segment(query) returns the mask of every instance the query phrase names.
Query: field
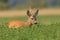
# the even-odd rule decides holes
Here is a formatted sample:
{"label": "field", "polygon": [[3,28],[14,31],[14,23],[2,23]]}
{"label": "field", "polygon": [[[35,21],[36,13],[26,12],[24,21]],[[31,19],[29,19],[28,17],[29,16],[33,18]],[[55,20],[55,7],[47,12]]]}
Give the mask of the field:
{"label": "field", "polygon": [[28,17],[24,16],[20,16],[18,17],[0,17],[0,40],[60,40],[60,16],[37,16],[37,18],[38,24],[36,25],[32,25],[32,27],[28,27],[26,26],[19,28],[16,29],[14,28],[9,29],[7,25],[8,25],[9,21],[14,20],[19,20],[26,21]]}
{"label": "field", "polygon": [[[28,10],[24,9],[26,10],[8,10],[0,11],[0,17],[6,17],[19,16],[25,16],[26,15],[26,11]],[[52,8],[47,8],[49,9],[39,9],[39,13],[40,17],[42,15],[60,15],[60,8],[54,8],[56,9]],[[32,9],[32,11],[33,11],[33,10]]]}

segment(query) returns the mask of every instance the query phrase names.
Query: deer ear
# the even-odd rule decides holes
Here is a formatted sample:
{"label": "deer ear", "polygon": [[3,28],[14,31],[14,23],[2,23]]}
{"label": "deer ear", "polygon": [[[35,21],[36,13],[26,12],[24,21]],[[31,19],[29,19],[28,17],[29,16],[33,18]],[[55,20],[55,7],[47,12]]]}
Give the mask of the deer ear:
{"label": "deer ear", "polygon": [[27,10],[27,15],[30,16],[31,15],[29,10]]}
{"label": "deer ear", "polygon": [[36,13],[35,11],[35,17],[38,13],[39,9],[37,9]]}

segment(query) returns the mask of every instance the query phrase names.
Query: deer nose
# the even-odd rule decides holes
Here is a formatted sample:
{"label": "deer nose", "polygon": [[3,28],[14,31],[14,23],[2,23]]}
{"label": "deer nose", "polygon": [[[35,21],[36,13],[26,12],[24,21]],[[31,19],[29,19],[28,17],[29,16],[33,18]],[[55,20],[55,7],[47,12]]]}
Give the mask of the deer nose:
{"label": "deer nose", "polygon": [[36,23],[38,22],[34,23],[34,24],[38,24]]}

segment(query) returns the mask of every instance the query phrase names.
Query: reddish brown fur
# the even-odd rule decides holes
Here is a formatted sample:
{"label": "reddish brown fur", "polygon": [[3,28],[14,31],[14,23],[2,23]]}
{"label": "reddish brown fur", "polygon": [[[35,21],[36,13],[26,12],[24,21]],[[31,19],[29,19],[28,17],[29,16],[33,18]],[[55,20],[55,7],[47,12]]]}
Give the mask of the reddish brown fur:
{"label": "reddish brown fur", "polygon": [[27,14],[29,17],[27,22],[20,21],[18,20],[14,20],[10,22],[9,21],[8,28],[18,28],[26,25],[27,26],[31,26],[29,25],[37,23],[35,19],[36,19],[36,14],[37,16],[38,10],[35,14],[35,15],[31,13],[30,12],[28,9]]}
{"label": "reddish brown fur", "polygon": [[15,27],[16,28],[20,27],[24,25],[24,22],[15,20],[11,21],[9,24],[9,28]]}

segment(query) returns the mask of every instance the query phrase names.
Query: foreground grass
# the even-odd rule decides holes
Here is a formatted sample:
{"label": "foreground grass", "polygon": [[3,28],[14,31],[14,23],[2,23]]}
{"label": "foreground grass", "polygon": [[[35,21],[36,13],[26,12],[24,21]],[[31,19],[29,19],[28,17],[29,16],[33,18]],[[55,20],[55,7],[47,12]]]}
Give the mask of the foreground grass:
{"label": "foreground grass", "polygon": [[[7,26],[9,21],[14,20],[21,20],[26,21],[27,19],[27,17],[14,17],[10,18],[6,17],[4,18],[0,18],[0,22],[2,22],[0,26],[0,40],[60,40],[60,23],[55,23],[55,24],[52,22],[56,22],[60,21],[60,16],[40,16],[38,17],[37,18],[37,19],[39,23],[36,25],[32,25],[32,27],[31,28],[26,26],[16,29],[15,28],[9,29],[8,26]],[[49,25],[48,24],[46,25],[42,24],[42,21],[49,21],[53,23]]]}

